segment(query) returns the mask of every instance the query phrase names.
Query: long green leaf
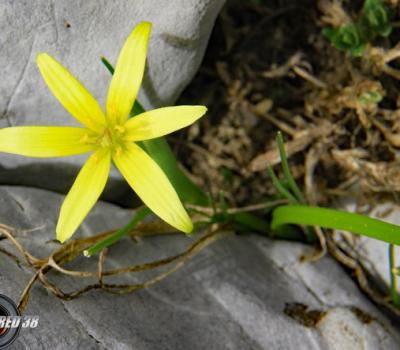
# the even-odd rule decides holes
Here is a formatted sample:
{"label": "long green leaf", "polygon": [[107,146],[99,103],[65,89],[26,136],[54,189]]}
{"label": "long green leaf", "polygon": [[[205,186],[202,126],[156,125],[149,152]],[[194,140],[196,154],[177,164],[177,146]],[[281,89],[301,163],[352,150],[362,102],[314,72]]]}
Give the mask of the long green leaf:
{"label": "long green leaf", "polygon": [[280,206],[274,210],[271,225],[271,230],[276,230],[282,226],[289,224],[320,226],[326,228],[344,230],[373,238],[393,244],[400,245],[400,226],[388,223],[382,221],[358,214],[331,209],[316,207],[297,205]]}

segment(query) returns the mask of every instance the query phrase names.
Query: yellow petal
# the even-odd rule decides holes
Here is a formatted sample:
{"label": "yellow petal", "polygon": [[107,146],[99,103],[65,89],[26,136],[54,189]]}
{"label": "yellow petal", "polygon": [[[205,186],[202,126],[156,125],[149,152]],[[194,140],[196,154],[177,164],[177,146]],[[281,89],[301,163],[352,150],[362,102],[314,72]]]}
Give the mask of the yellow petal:
{"label": "yellow petal", "polygon": [[163,136],[170,133],[185,127],[193,123],[207,112],[207,108],[203,106],[178,106],[174,107],[168,107],[156,109],[151,111],[145,112],[127,121],[125,125],[126,135],[125,139],[131,141],[141,141]]}
{"label": "yellow petal", "polygon": [[145,151],[135,144],[128,143],[124,147],[123,151],[117,152],[113,157],[116,166],[121,172],[129,184],[148,207],[158,216],[177,229],[187,233],[191,232],[193,228],[192,222],[179,199],[177,194],[166,176],[161,169]]}
{"label": "yellow petal", "polygon": [[58,127],[29,126],[25,127],[12,127],[0,129],[0,152],[9,153],[32,157],[58,157],[79,154],[94,150],[94,146],[83,142],[84,138],[87,137],[89,130],[75,127]]}
{"label": "yellow petal", "polygon": [[107,117],[112,125],[121,125],[127,118],[133,105],[138,93],[143,77],[145,66],[147,51],[147,46],[152,24],[148,22],[142,22],[136,26],[127,39],[119,55],[116,66],[109,88],[106,105]]}
{"label": "yellow petal", "polygon": [[83,125],[96,132],[101,132],[105,125],[105,119],[104,114],[95,98],[89,92],[68,70],[52,57],[44,52],[38,55],[36,60],[40,71],[49,88],[54,95],[69,113]]}
{"label": "yellow petal", "polygon": [[81,170],[78,175],[61,208],[60,214],[56,230],[58,241],[63,242],[72,236],[83,221],[100,196],[106,184],[110,169],[111,157],[109,150],[100,149],[90,157]]}

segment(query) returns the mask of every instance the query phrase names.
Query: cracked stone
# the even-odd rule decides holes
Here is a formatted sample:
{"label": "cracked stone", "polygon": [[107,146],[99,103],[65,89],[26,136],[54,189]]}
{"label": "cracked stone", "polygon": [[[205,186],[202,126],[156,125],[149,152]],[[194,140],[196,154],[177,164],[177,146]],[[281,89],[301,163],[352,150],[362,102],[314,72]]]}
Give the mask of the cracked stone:
{"label": "cracked stone", "polygon": [[[319,349],[398,349],[399,337],[398,331],[382,313],[362,294],[349,276],[329,256],[313,263],[299,261],[300,256],[310,254],[311,248],[299,243],[276,241],[253,235],[243,235],[223,238],[204,250],[191,260],[179,271],[150,288],[126,295],[118,296],[99,291],[94,291],[68,302],[56,298],[40,285],[34,286],[26,314],[40,316],[39,328],[32,330],[23,329],[15,344],[16,349],[48,348],[129,349]],[[0,222],[18,228],[20,242],[34,254],[44,257],[58,245],[48,241],[55,237],[54,229],[62,196],[43,190],[1,186],[0,191]],[[176,254],[199,237],[188,238],[183,235],[144,238],[136,243],[127,238],[110,248],[105,265],[107,269],[151,261]],[[78,236],[83,237],[123,225],[131,217],[131,212],[108,203],[99,202],[80,229]],[[16,266],[10,258],[0,255],[0,292],[17,300],[33,272],[29,268]],[[70,291],[82,286],[83,279],[68,278],[58,273],[53,273],[48,277],[64,290]],[[95,270],[97,259],[81,258],[67,266],[71,269]],[[148,277],[148,273],[109,278],[116,283],[136,283]],[[311,323],[301,322],[301,309],[307,314],[317,315]],[[291,304],[303,305],[295,314],[288,315],[287,308]],[[10,249],[10,244],[2,239],[0,246]]]}

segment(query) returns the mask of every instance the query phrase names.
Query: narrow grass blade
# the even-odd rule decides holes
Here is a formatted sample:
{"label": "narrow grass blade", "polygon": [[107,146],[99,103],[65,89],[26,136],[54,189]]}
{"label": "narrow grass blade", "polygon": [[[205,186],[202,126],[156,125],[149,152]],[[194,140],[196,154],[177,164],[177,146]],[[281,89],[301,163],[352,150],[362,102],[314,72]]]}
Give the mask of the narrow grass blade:
{"label": "narrow grass blade", "polygon": [[281,226],[291,224],[318,226],[326,228],[344,230],[394,244],[400,245],[400,226],[388,223],[382,221],[358,214],[331,209],[316,207],[297,205],[291,205],[287,206],[281,206],[274,210],[271,225],[271,230],[276,230]]}
{"label": "narrow grass blade", "polygon": [[287,183],[289,187],[295,196],[298,202],[302,204],[306,203],[305,199],[302,193],[296,183],[290,171],[286,153],[284,143],[283,137],[281,132],[278,132],[277,135],[276,140],[277,142],[280,155],[282,167]]}
{"label": "narrow grass blade", "polygon": [[297,199],[283,186],[277,177],[271,166],[268,166],[267,169],[269,175],[273,183],[273,184],[279,193],[284,197],[290,201],[288,202],[294,203],[298,203]]}

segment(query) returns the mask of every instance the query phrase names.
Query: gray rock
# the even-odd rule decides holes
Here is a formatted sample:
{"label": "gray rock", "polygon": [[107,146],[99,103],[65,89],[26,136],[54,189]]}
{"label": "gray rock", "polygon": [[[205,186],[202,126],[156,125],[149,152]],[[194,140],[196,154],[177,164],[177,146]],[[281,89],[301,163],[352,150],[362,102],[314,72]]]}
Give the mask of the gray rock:
{"label": "gray rock", "polygon": [[[80,79],[99,101],[103,106],[111,76],[100,62],[100,56],[104,55],[114,63],[127,36],[137,23],[146,19],[154,24],[149,46],[148,63],[145,78],[139,98],[146,108],[154,108],[173,104],[184,88],[190,81],[200,65],[215,19],[225,0],[143,0],[131,1],[127,0],[113,1],[83,0],[73,2],[58,0],[52,1],[42,0],[33,2],[25,0],[21,1],[0,1],[0,44],[1,48],[0,65],[2,72],[0,83],[0,127],[15,125],[75,125],[74,121],[51,94],[42,79],[35,63],[35,58],[38,53],[44,51],[50,53],[66,66],[74,75]],[[71,181],[71,173],[76,174],[77,165],[81,165],[85,157],[78,156],[49,160],[41,160],[1,154],[0,163],[6,169],[1,169],[0,183],[31,185],[63,192]],[[37,164],[42,164],[49,173],[43,182],[43,172],[37,172]],[[116,193],[110,189],[106,198],[119,197]],[[121,179],[114,170],[112,179]]]}
{"label": "gray rock", "polygon": [[[348,275],[328,256],[315,263],[300,263],[299,256],[310,253],[310,248],[298,243],[272,241],[261,236],[243,235],[223,238],[204,250],[177,272],[153,287],[129,295],[117,296],[98,291],[93,291],[69,302],[59,300],[38,285],[33,288],[26,314],[40,316],[39,329],[22,331],[15,344],[15,349],[68,349],[72,348],[125,349],[336,349],[398,349],[399,335],[382,313],[366,299]],[[55,222],[62,196],[42,190],[14,187],[0,187],[0,222],[19,228],[20,243],[39,256],[43,256],[56,247],[55,243],[45,243],[54,237]],[[189,239],[182,235],[145,238],[136,243],[126,238],[109,250],[106,268],[113,268],[167,257],[181,251],[199,236]],[[86,236],[124,224],[132,214],[110,204],[98,203],[77,235]],[[16,266],[8,257],[0,255],[0,292],[17,300],[32,273],[28,268]],[[82,281],[52,273],[50,279],[69,292],[81,285]],[[81,258],[67,267],[78,269],[95,269],[96,259]],[[119,282],[134,283],[146,277],[137,274],[112,279]],[[0,245],[9,248],[7,241],[1,240]]]}

